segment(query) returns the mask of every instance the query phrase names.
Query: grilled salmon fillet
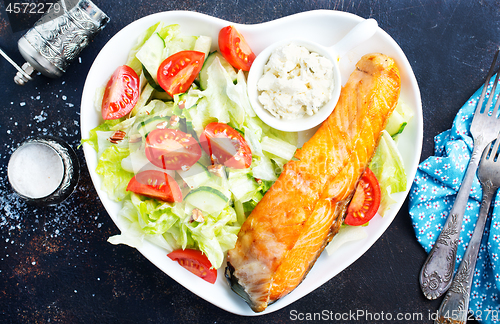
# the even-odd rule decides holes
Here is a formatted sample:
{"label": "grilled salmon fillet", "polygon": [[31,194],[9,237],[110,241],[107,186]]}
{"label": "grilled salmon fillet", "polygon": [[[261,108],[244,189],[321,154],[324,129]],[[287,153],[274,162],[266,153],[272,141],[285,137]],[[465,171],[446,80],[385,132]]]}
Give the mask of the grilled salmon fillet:
{"label": "grilled salmon fillet", "polygon": [[388,118],[397,104],[400,91],[400,79],[399,72],[393,59],[383,54],[369,54],[362,57],[343,88],[336,108],[313,136],[295,155],[295,159],[287,163],[278,179],[259,202],[242,226],[235,247],[228,252],[228,265],[226,275],[234,291],[244,298],[255,312],[262,312],[268,305],[291,292],[304,278],[327,244],[337,232],[343,220],[348,205],[354,193],[355,187],[374,153],[381,133],[385,127]]}

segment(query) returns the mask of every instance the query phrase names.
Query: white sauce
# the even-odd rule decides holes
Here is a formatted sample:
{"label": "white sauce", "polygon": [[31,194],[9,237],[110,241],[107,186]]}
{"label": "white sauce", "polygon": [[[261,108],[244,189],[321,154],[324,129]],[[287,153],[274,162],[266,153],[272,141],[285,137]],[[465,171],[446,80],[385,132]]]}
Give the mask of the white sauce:
{"label": "white sauce", "polygon": [[54,149],[47,145],[39,143],[29,143],[18,148],[12,155],[9,161],[8,168],[8,178],[13,188],[20,194],[30,198],[40,198],[48,196],[58,188],[62,181],[64,174],[64,166],[61,158]]}
{"label": "white sauce", "polygon": [[275,49],[264,68],[264,73],[257,84],[257,88],[260,92],[259,101],[275,117],[286,119],[297,119],[307,114],[311,116],[330,100],[334,85],[333,72],[333,63],[328,59],[303,47],[292,43]]}

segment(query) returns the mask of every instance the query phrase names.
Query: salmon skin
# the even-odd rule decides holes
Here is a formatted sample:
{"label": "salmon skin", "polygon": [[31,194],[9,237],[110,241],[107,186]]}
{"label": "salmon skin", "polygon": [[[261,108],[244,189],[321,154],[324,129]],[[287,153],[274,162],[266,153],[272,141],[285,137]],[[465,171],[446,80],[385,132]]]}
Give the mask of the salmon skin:
{"label": "salmon skin", "polygon": [[243,298],[255,312],[261,312],[270,304],[288,294],[300,284],[327,244],[338,231],[357,184],[375,151],[381,133],[398,101],[400,90],[400,75],[393,59],[385,55],[376,53],[363,56],[343,88],[336,108],[313,136],[295,155],[295,159],[287,163],[278,179],[266,193],[241,227],[235,247],[228,252],[228,265],[226,269],[226,276],[233,290]]}

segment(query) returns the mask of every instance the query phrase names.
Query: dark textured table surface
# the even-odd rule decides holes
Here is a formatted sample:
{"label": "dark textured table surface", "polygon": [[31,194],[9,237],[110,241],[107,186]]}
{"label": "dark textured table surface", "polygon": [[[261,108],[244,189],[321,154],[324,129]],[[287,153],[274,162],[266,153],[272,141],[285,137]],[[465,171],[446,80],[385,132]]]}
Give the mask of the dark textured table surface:
{"label": "dark textured table surface", "polygon": [[[265,316],[250,318],[236,316],[218,308],[188,291],[158,269],[135,250],[125,246],[115,246],[106,242],[107,238],[119,232],[100,202],[90,178],[81,149],[77,150],[82,169],[79,185],[68,200],[54,207],[31,207],[13,193],[7,181],[7,163],[12,152],[24,139],[42,134],[50,134],[64,139],[76,149],[81,138],[79,119],[79,105],[85,77],[97,53],[112,36],[130,22],[152,13],[171,10],[192,10],[239,23],[260,23],[307,10],[328,9],[350,12],[365,18],[374,17],[383,29],[392,36],[404,51],[414,71],[420,87],[424,118],[423,159],[433,153],[433,136],[449,128],[458,109],[482,83],[494,52],[500,44],[500,0],[451,1],[427,0],[352,1],[336,0],[200,1],[179,1],[95,0],[96,4],[111,17],[110,23],[84,51],[61,78],[52,80],[39,76],[23,87],[13,84],[14,68],[4,60],[0,60],[0,323],[169,323],[292,322],[291,312],[313,313],[325,310],[341,313],[364,311],[374,313],[398,313],[422,315],[422,319],[408,322],[430,323],[429,314],[436,311],[441,300],[429,301],[424,298],[419,288],[417,276],[426,255],[414,236],[406,202],[385,234],[359,259],[344,271],[313,292],[285,308]],[[26,31],[11,26],[4,3],[0,3],[0,47],[19,63],[23,61],[17,49],[17,41]]]}

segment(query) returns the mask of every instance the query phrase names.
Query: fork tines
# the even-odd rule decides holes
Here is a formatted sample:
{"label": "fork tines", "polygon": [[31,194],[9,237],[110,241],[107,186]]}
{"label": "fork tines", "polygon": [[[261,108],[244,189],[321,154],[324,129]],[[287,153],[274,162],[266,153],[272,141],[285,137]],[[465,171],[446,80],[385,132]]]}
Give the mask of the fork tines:
{"label": "fork tines", "polygon": [[[496,63],[500,51],[500,47],[496,52],[492,63],[490,68],[480,97],[477,106],[477,112],[481,113],[485,112],[489,112],[497,85],[499,80],[499,76],[500,74],[498,70],[496,76],[496,77],[491,89],[489,98],[487,103],[483,111],[482,107],[483,103],[488,86],[491,78],[494,72]],[[500,104],[500,100],[497,100],[492,116],[496,116]]]}
{"label": "fork tines", "polygon": [[484,156],[483,160],[491,160],[489,161],[495,162],[499,161],[500,153],[499,151],[498,153],[498,149],[500,145],[500,133],[499,135],[494,141],[489,144],[488,145],[484,151],[485,156]]}
{"label": "fork tines", "polygon": [[499,155],[498,148],[500,144],[500,137],[497,137],[493,142],[489,143],[485,150],[484,151],[484,156],[483,160],[497,161]]}

